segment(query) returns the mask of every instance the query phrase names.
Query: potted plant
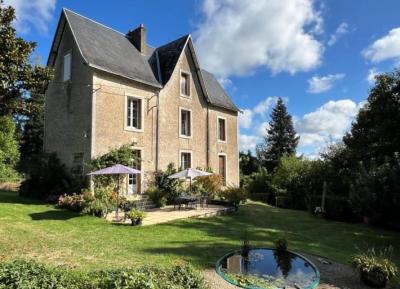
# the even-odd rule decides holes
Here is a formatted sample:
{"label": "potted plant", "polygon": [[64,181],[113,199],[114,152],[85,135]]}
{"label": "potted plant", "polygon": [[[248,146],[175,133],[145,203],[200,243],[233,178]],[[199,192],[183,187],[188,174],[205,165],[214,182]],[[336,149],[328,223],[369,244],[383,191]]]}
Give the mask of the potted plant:
{"label": "potted plant", "polygon": [[134,226],[141,225],[142,224],[142,220],[145,218],[146,214],[145,212],[137,209],[133,209],[128,213],[128,217],[131,221],[133,227]]}
{"label": "potted plant", "polygon": [[287,251],[288,244],[286,239],[278,239],[274,241],[274,245],[276,250],[279,251]]}
{"label": "potted plant", "polygon": [[390,248],[383,250],[378,254],[376,254],[375,250],[371,249],[364,253],[358,254],[352,257],[352,264],[355,269],[359,271],[361,280],[368,286],[376,288],[384,288],[389,280],[397,275],[397,268],[395,264],[391,261],[388,255],[391,251],[391,246]]}

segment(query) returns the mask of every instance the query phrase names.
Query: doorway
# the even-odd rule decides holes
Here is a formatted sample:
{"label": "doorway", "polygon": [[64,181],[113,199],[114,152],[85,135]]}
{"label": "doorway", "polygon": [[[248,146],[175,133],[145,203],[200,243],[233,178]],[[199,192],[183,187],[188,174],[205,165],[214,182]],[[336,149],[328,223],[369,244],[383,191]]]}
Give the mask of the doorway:
{"label": "doorway", "polygon": [[[128,187],[127,191],[128,195],[132,195],[141,194],[141,178],[142,178],[141,174],[132,174],[128,175]],[[132,164],[131,166],[137,170],[141,170],[141,150],[136,149],[134,150],[133,151]]]}

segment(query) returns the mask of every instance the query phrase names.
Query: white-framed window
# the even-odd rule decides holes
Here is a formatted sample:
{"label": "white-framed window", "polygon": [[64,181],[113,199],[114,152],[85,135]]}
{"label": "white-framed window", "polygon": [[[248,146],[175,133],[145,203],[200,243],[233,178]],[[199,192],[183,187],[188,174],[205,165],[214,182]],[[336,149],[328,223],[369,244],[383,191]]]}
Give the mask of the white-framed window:
{"label": "white-framed window", "polygon": [[181,151],[180,154],[180,166],[182,170],[189,168],[191,168],[191,164],[192,160],[191,156],[191,152],[187,151]]}
{"label": "white-framed window", "polygon": [[[143,192],[142,187],[142,175],[140,174],[130,174],[128,175],[127,188],[127,194],[130,195],[140,194]],[[142,164],[142,158],[143,158],[142,154],[143,148],[138,148],[134,147],[133,149],[132,147],[132,162],[131,166],[136,169],[141,170]]]}
{"label": "white-framed window", "polygon": [[227,167],[226,160],[226,155],[224,154],[219,154],[218,157],[218,170],[219,174],[222,178],[223,184],[223,186],[226,186]]}
{"label": "white-framed window", "polygon": [[192,112],[190,109],[180,108],[179,111],[179,122],[180,120],[179,127],[179,132],[181,137],[190,138],[192,135],[192,121],[191,116],[192,118]]}
{"label": "white-framed window", "polygon": [[189,73],[181,70],[180,75],[180,92],[181,96],[188,97],[190,97],[190,80],[191,78]]}
{"label": "white-framed window", "polygon": [[71,72],[72,58],[72,54],[70,50],[69,52],[65,53],[63,59],[63,81],[69,81],[71,78]]}
{"label": "white-framed window", "polygon": [[226,126],[227,122],[225,117],[217,117],[217,127],[218,141],[222,142],[226,142],[227,141],[227,137]]}
{"label": "white-framed window", "polygon": [[143,131],[143,99],[141,98],[136,97],[127,95],[126,98],[125,107],[126,105],[125,112],[125,119],[126,129],[131,130],[139,131]]}

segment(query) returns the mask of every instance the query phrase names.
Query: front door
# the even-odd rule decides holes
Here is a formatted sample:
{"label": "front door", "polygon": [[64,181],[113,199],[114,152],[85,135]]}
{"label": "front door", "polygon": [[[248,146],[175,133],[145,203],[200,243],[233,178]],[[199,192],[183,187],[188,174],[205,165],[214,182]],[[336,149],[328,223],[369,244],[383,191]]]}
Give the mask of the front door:
{"label": "front door", "polygon": [[[128,195],[140,194],[141,192],[141,175],[139,174],[130,174],[132,175],[128,175]],[[133,150],[133,156],[134,154],[132,165],[132,167],[136,169],[141,170],[141,151],[139,150]]]}

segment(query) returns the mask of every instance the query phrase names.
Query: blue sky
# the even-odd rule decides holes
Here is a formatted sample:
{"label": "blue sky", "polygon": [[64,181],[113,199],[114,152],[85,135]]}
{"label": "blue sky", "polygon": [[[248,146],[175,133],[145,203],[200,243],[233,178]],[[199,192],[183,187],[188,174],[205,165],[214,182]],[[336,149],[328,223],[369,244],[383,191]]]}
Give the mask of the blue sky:
{"label": "blue sky", "polygon": [[126,32],[143,22],[147,28],[149,45],[158,46],[190,32],[194,39],[201,64],[217,76],[235,102],[244,112],[240,118],[240,134],[241,148],[253,150],[256,143],[260,142],[269,118],[270,110],[278,96],[283,97],[293,118],[301,140],[298,152],[314,158],[327,143],[339,140],[350,124],[366,97],[373,82],[372,76],[379,72],[390,71],[400,64],[400,1],[396,0],[274,0],[270,1],[236,0],[155,1],[145,0],[93,1],[67,0],[7,0],[6,3],[14,5],[17,10],[18,20],[15,25],[21,37],[38,42],[36,53],[45,64],[62,6],[68,8],[122,32]]}

